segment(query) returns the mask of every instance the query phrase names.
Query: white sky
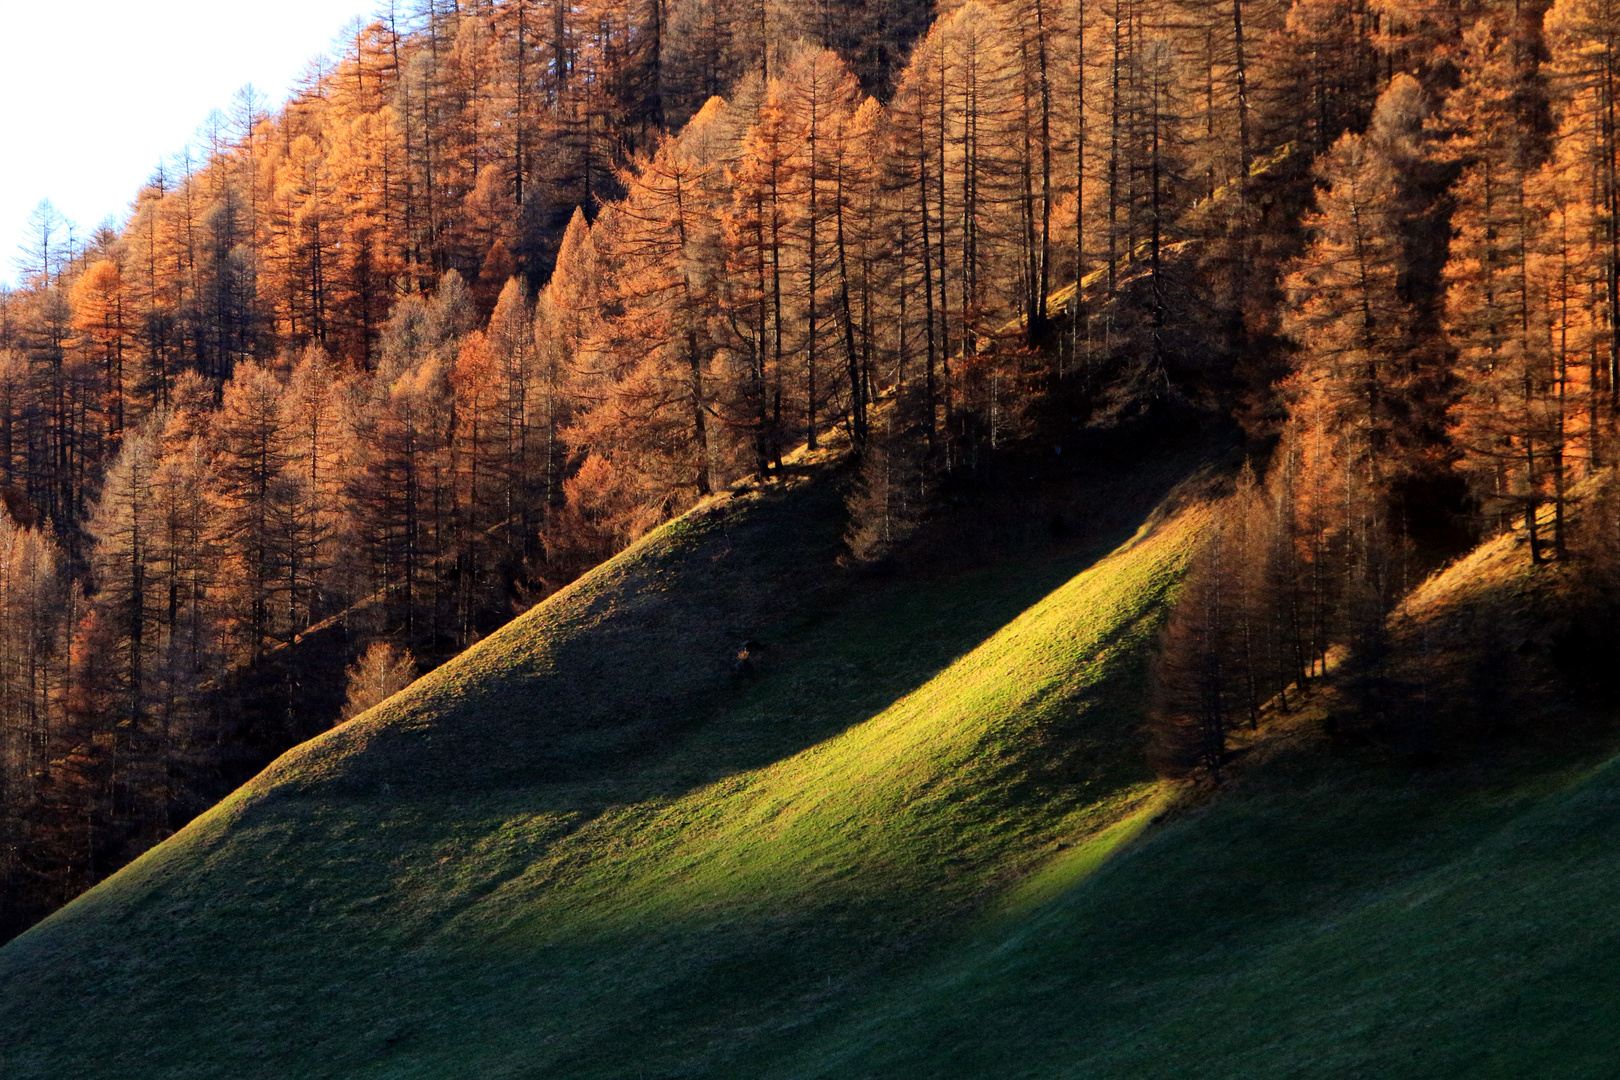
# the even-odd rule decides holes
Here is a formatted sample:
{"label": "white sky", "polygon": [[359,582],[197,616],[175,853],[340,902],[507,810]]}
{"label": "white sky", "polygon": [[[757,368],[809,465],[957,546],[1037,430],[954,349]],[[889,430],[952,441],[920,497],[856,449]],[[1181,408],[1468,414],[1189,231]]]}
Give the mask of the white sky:
{"label": "white sky", "polygon": [[46,197],[86,235],[108,216],[122,219],[142,182],[190,141],[212,109],[227,111],[237,88],[249,82],[278,108],[311,58],[329,51],[334,38],[354,17],[372,14],[374,0],[276,0],[268,5],[235,0],[164,0],[145,4],[122,0],[0,0],[0,286],[16,283],[15,258],[29,212]]}

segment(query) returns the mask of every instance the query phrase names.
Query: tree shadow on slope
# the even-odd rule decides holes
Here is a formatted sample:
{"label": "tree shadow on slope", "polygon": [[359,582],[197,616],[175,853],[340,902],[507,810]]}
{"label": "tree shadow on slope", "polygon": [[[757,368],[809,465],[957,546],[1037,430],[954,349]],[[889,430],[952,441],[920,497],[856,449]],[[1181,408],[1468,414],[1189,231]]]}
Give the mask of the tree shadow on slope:
{"label": "tree shadow on slope", "polygon": [[[1093,509],[1084,535],[975,571],[907,579],[856,578],[836,565],[843,520],[840,493],[827,484],[721,504],[684,522],[580,590],[519,641],[497,639],[446,667],[428,692],[355,732],[340,754],[307,753],[234,813],[233,831],[251,830],[260,861],[300,860],[310,896],[403,893],[417,898],[412,915],[391,926],[404,940],[432,932],[522,876],[542,895],[550,873],[572,879],[600,832],[610,845],[638,827],[631,817],[794,756],[884,713],[1135,534],[1149,532],[1174,509],[1167,497],[1199,463],[1195,456],[1179,455],[1094,476],[1074,486],[1075,502]],[[970,829],[977,813],[1019,801],[1076,807],[1121,784],[1146,780],[1134,715],[1141,657],[1133,653],[1127,670],[1110,667],[1102,700],[1090,689],[1073,699],[1039,703],[1012,746],[975,747],[991,765],[980,779],[997,793],[975,793],[949,820]],[[941,860],[962,860],[955,836],[939,840]],[[1101,654],[1135,625],[1117,628],[1095,645]],[[739,644],[750,644],[751,669],[737,670]],[[565,864],[535,871],[559,850]]]}
{"label": "tree shadow on slope", "polygon": [[[1143,461],[1106,461],[1078,472],[1066,486],[1069,533],[979,569],[893,578],[864,577],[838,565],[846,521],[839,484],[824,482],[732,498],[700,509],[504,631],[445,667],[318,753],[288,756],[298,769],[271,770],[280,792],[362,797],[455,791],[469,797],[512,788],[580,791],[606,782],[605,801],[673,797],[706,783],[790,756],[872,716],[928,681],[1025,610],[1135,534],[1145,518],[1208,454],[1201,446]],[[1057,499],[1047,491],[1036,512],[1046,516]]]}
{"label": "tree shadow on slope", "polygon": [[1447,771],[1345,759],[1314,740],[1289,748],[1209,805],[1168,824],[1087,881],[1027,916],[992,923],[915,980],[855,996],[804,1036],[768,1048],[741,1074],[759,1077],[1203,1077],[1607,1075],[1601,1066],[1570,1070],[1563,1062],[1612,1044],[1618,934],[1609,915],[1620,862],[1614,859],[1616,774],[1613,734],[1577,746],[1528,748],[1511,758]]}
{"label": "tree shadow on slope", "polygon": [[[1116,782],[1028,774],[1042,738],[1062,739],[1061,723],[1012,749],[975,743],[955,790],[925,792],[906,834],[864,866],[830,822],[825,856],[785,843],[782,861],[757,861],[757,881],[785,872],[792,884],[750,892],[713,859],[731,832],[700,851],[684,845],[687,822],[658,814],[686,796],[796,755],[884,712],[1138,532],[1154,507],[1205,458],[1189,451],[1125,467],[1103,462],[1073,483],[1072,534],[976,569],[872,579],[839,568],[842,493],[826,482],[717,502],[615,561],[372,715],[292,753],[244,794],[8,949],[8,970],[28,971],[34,1047],[52,1044],[49,1001],[71,998],[101,1020],[69,1023],[41,1061],[127,1062],[137,1075],[317,1075],[310,1066],[345,1075],[444,1058],[477,1041],[481,1075],[523,1075],[541,1062],[568,1075],[624,1075],[613,1025],[643,1028],[647,1062],[714,1062],[705,1045],[743,1037],[734,1024],[779,1024],[788,1013],[814,1014],[907,956],[1053,841],[1031,834]],[[1106,697],[1086,723],[1110,731],[1109,761],[1135,750],[1131,669],[1105,665]],[[705,858],[705,875],[646,900],[641,891]],[[614,860],[632,842],[647,847],[622,874]],[[21,1022],[20,999],[0,993],[0,1010]],[[1041,702],[1056,715],[1084,711],[1086,703]],[[1074,794],[1053,813],[1052,791],[1073,780]],[[716,904],[701,891],[720,881],[732,899]],[[738,670],[736,652],[751,641],[752,670]],[[205,1025],[193,1013],[199,1000],[213,1001]]]}

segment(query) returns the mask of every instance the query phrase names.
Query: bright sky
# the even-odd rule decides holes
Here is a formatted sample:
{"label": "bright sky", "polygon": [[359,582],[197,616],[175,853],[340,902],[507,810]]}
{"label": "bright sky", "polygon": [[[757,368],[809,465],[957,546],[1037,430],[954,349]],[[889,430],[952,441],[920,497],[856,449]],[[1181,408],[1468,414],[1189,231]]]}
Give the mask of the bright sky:
{"label": "bright sky", "polygon": [[354,17],[372,13],[376,0],[280,0],[252,4],[239,0],[166,0],[142,5],[125,0],[0,0],[0,286],[16,283],[15,259],[28,214],[46,197],[86,235],[107,217],[122,218],[142,182],[190,141],[212,108],[227,112],[236,89],[248,82],[279,107],[310,60],[328,50],[338,34]]}

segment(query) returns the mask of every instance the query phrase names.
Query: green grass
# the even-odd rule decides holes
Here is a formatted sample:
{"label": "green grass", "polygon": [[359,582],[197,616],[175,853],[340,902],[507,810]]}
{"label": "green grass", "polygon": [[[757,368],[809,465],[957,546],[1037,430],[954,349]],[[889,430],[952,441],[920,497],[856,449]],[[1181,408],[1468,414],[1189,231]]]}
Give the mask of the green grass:
{"label": "green grass", "polygon": [[[369,715],[301,748],[169,842],[0,952],[0,1075],[7,1077],[553,1077],[922,1078],[1607,1076],[1620,1046],[1620,774],[1603,742],[1527,744],[1465,767],[1428,771],[1324,751],[1305,719],[1263,741],[1220,797],[1192,804],[1153,782],[1140,762],[1142,690],[1148,644],[1202,519],[1201,507],[1148,513],[1187,465],[1148,464],[1114,481],[1083,536],[956,574],[873,580],[837,568],[837,494],[825,483],[719,501],[662,531]],[[755,672],[734,673],[731,656],[745,639],[764,643]],[[1448,601],[1438,585],[1422,594],[1428,611]],[[1465,566],[1451,595],[1467,602]]]}
{"label": "green grass", "polygon": [[1358,772],[1294,763],[1288,770],[1298,787],[1274,777],[1160,831],[1033,914],[992,922],[978,937],[901,990],[888,986],[760,1076],[1269,1077],[1612,1076],[1620,1022],[1619,829],[1613,811],[1620,779],[1613,766],[1521,769],[1464,777]]}
{"label": "green grass", "polygon": [[[1111,827],[1149,805],[1156,789],[1140,760],[1140,696],[1145,650],[1187,553],[1200,512],[1148,513],[1187,465],[1157,463],[1103,484],[1083,536],[983,568],[918,579],[872,579],[837,567],[842,504],[829,483],[719,500],[666,528],[373,712],[295,750],[189,828],[0,953],[0,1072],[7,1076],[301,1076],[706,1075],[735,1071],[881,981],[918,968],[1011,890],[1038,888],[1062,841],[1104,850],[1125,834]],[[762,641],[753,673],[732,670],[738,645]]]}

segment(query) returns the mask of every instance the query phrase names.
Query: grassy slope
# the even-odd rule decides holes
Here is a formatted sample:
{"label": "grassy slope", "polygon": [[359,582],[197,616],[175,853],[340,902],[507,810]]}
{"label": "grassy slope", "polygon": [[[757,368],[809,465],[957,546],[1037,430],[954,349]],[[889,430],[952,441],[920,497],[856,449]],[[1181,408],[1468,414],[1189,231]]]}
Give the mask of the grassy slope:
{"label": "grassy slope", "polygon": [[1620,1044],[1620,879],[1617,769],[1568,765],[1526,783],[1523,772],[1465,779],[1382,775],[1371,781],[1336,770],[1290,769],[1303,790],[1263,784],[1163,830],[1030,916],[990,921],[974,941],[898,994],[889,986],[761,1076],[1242,1077],[1610,1076]]}
{"label": "grassy slope", "polygon": [[[1306,721],[1272,740],[1222,798],[1147,829],[1163,805],[1134,762],[1142,637],[1186,547],[1189,518],[1160,521],[1095,566],[1113,527],[1071,550],[917,585],[829,586],[834,514],[802,512],[826,492],[804,488],[788,525],[769,500],[745,500],[660,535],[377,715],[297,753],[188,832],[0,953],[0,1075],[241,1076],[959,1077],[1608,1076],[1620,1045],[1620,771],[1602,744],[1519,747],[1468,767],[1432,772],[1323,754]],[[1419,620],[1527,590],[1508,544],[1463,562],[1409,605]],[[740,634],[768,642],[762,671],[739,681],[722,662]],[[748,598],[789,564],[804,593],[761,610]],[[604,677],[587,701],[563,676],[593,660]],[[701,591],[678,602],[656,591],[660,582]]]}
{"label": "grassy slope", "polygon": [[[1158,829],[1091,876],[1038,904],[987,915],[963,944],[902,986],[888,986],[851,1006],[758,1072],[765,1077],[1348,1077],[1612,1076],[1620,1049],[1620,773],[1612,732],[1559,729],[1486,748],[1467,764],[1434,770],[1325,754],[1305,715],[1221,798]],[[1481,608],[1530,626],[1561,587],[1528,571],[1522,550],[1511,537],[1487,545],[1414,593],[1400,618],[1421,623],[1469,622]]]}
{"label": "grassy slope", "polygon": [[[912,583],[859,581],[833,567],[842,521],[828,485],[719,501],[665,529],[367,716],[297,749],[189,829],[0,952],[0,1075],[23,1076],[608,1076],[732,1074],[835,1015],[872,985],[920,971],[975,919],[974,911],[1053,858],[1060,838],[1098,852],[1126,836],[1155,798],[1137,748],[1143,649],[1200,514],[1147,515],[1186,465],[1157,465],[1097,487],[1084,539],[983,570]],[[730,658],[744,639],[765,642],[754,674],[734,674]]]}

